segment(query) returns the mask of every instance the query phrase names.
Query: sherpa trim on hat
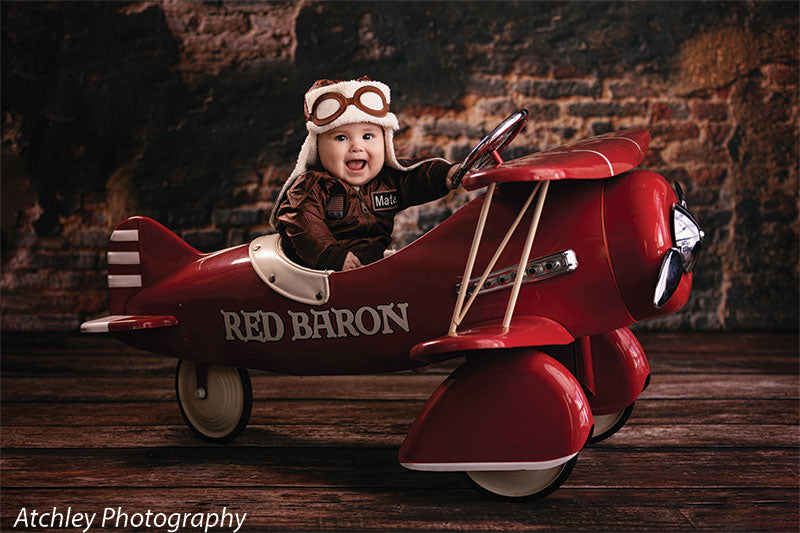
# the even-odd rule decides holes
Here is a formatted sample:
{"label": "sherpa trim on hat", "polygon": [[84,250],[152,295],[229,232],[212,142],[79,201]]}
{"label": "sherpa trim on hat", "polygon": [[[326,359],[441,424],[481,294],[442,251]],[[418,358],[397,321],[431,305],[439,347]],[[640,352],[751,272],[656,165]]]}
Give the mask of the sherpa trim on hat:
{"label": "sherpa trim on hat", "polygon": [[[348,124],[367,122],[381,126],[384,130],[385,152],[385,165],[398,170],[409,171],[426,162],[434,160],[448,162],[441,158],[432,158],[420,161],[410,166],[404,166],[398,160],[395,153],[393,140],[395,131],[400,128],[396,116],[389,111],[391,96],[389,87],[383,83],[372,80],[366,76],[353,80],[318,80],[304,95],[304,113],[308,134],[302,146],[294,169],[282,187],[275,201],[269,222],[274,228],[276,225],[277,213],[289,190],[298,176],[306,172],[308,168],[319,163],[317,144],[317,135]],[[343,113],[331,122],[323,125],[316,125],[311,117],[315,104],[320,97],[331,92],[339,94],[347,100],[352,100],[357,91],[366,87],[380,91],[386,103],[386,115],[378,116],[365,112],[353,103],[348,102]]]}

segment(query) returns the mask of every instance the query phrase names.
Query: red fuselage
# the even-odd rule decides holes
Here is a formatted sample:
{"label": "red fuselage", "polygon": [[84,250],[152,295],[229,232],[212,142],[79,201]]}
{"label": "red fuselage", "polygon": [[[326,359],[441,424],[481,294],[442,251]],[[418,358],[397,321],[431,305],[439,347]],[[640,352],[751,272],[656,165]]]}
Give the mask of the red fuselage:
{"label": "red fuselage", "polygon": [[[133,315],[174,315],[180,324],[174,327],[116,334],[122,341],[144,349],[182,359],[301,375],[371,373],[413,368],[421,364],[409,358],[411,347],[446,333],[466,258],[483,197],[477,198],[409,246],[380,261],[358,269],[330,274],[330,298],[324,305],[313,306],[295,302],[273,291],[252,269],[247,244],[203,256],[132,295],[124,305],[124,312]],[[676,197],[664,178],[652,172],[636,171],[603,180],[565,180],[552,182],[530,259],[572,249],[580,263],[575,271],[522,285],[514,316],[536,315],[558,322],[576,338],[610,331],[649,317],[673,313],[685,304],[691,289],[691,275],[684,276],[676,293],[661,309],[653,306],[652,297],[662,256],[671,245],[670,213]],[[475,267],[481,273],[534,184],[500,184],[492,205]],[[461,325],[465,327],[504,317],[509,289],[480,294]],[[498,270],[518,264],[531,215],[529,211],[493,270]]]}

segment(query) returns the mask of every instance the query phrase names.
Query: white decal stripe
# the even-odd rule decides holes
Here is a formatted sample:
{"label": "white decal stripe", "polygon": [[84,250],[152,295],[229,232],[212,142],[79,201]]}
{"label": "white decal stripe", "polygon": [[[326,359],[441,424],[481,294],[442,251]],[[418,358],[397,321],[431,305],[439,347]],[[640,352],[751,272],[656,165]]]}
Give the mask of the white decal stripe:
{"label": "white decal stripe", "polygon": [[612,137],[616,139],[621,139],[629,141],[636,145],[640,153],[644,153],[643,152],[640,145],[634,140],[623,136],[620,136],[616,137]]}
{"label": "white decal stripe", "polygon": [[139,252],[132,252],[110,251],[108,253],[108,265],[136,265],[140,264],[140,256]]}
{"label": "white decal stripe", "polygon": [[105,333],[109,331],[109,323],[117,320],[130,318],[133,315],[111,315],[105,317],[85,322],[80,327],[80,331],[84,333]]}
{"label": "white decal stripe", "polygon": [[604,159],[608,166],[612,177],[615,174],[612,166],[611,163],[607,157],[601,153],[593,150],[588,150],[582,149],[584,150],[575,150],[573,151],[580,152],[588,152],[593,153],[600,156]]}
{"label": "white decal stripe", "polygon": [[568,456],[548,461],[534,462],[472,462],[450,463],[400,463],[403,467],[414,470],[437,471],[502,471],[525,470],[542,470],[552,468],[562,464],[570,460],[578,454],[576,453]]}
{"label": "white decal stripe", "polygon": [[116,230],[111,233],[110,241],[115,242],[130,242],[139,240],[139,234],[138,230]]}
{"label": "white decal stripe", "polygon": [[108,275],[108,288],[125,288],[142,287],[142,279],[141,275]]}

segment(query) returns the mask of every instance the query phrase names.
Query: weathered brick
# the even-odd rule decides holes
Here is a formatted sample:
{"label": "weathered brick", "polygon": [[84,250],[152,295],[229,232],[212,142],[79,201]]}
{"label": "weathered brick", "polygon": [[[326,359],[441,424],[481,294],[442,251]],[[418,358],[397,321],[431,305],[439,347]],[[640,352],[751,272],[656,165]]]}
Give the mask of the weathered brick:
{"label": "weathered brick", "polygon": [[647,103],[627,103],[605,102],[581,102],[568,105],[567,110],[569,115],[586,118],[595,116],[606,117],[612,117],[645,116],[647,111]]}
{"label": "weathered brick", "polygon": [[655,122],[665,120],[681,120],[689,118],[689,108],[685,102],[655,102],[650,105],[651,115],[651,120]]}
{"label": "weathered brick", "polygon": [[653,125],[650,130],[651,135],[653,139],[657,139],[659,143],[681,140],[691,139],[699,137],[699,129],[693,122],[660,122]]}
{"label": "weathered brick", "polygon": [[565,142],[570,140],[574,138],[577,133],[576,129],[572,127],[567,126],[565,127],[556,127],[552,128],[552,131],[561,137]]}
{"label": "weathered brick", "polygon": [[692,115],[699,120],[707,120],[717,122],[727,121],[728,117],[728,111],[729,107],[728,104],[719,102],[695,102],[692,106]]}
{"label": "weathered brick", "polygon": [[69,248],[69,243],[67,239],[63,237],[45,237],[43,238],[39,238],[37,244],[39,248],[50,250],[57,251],[65,250]]}
{"label": "weathered brick", "polygon": [[3,291],[43,290],[49,286],[48,272],[42,271],[31,272],[25,271],[12,271],[4,273],[2,280],[2,285]]}
{"label": "weathered brick", "polygon": [[110,232],[103,228],[90,228],[79,231],[76,237],[76,244],[81,248],[106,248],[109,242]]}
{"label": "weathered brick", "polygon": [[502,158],[506,161],[519,158],[530,154],[537,151],[529,146],[520,145],[518,142],[512,142],[502,153]]}
{"label": "weathered brick", "polygon": [[727,170],[723,167],[703,167],[693,174],[694,181],[696,181],[698,185],[707,186],[718,186],[722,185],[727,177]]}
{"label": "weathered brick", "polygon": [[277,231],[275,228],[266,226],[261,226],[254,228],[252,228],[247,237],[246,242],[250,242],[259,237],[276,233]]}
{"label": "weathered brick", "polygon": [[94,270],[97,265],[98,252],[73,252],[71,253],[36,253],[31,256],[31,268],[46,270]]}
{"label": "weathered brick", "polygon": [[590,124],[590,129],[593,136],[597,135],[601,135],[610,132],[614,130],[613,124],[608,121],[595,121]]}
{"label": "weathered brick", "polygon": [[200,15],[200,23],[198,29],[199,33],[218,35],[225,32],[246,33],[250,28],[250,19],[242,14],[234,13],[233,14],[217,15],[208,14]]}
{"label": "weathered brick", "polygon": [[418,222],[418,227],[423,233],[428,231],[440,223],[446,218],[452,214],[451,210],[445,207],[433,206],[420,211]]}
{"label": "weathered brick", "polygon": [[0,324],[3,330],[23,331],[77,331],[80,325],[81,321],[75,313],[56,314],[50,313],[34,313],[30,314],[17,314],[11,315],[3,314],[1,323]]}
{"label": "weathered brick", "polygon": [[710,124],[704,128],[705,134],[708,141],[714,144],[723,144],[729,140],[734,129],[732,125],[726,124]]}
{"label": "weathered brick", "polygon": [[559,105],[555,103],[539,103],[527,102],[524,106],[529,112],[529,119],[535,122],[550,121],[555,120],[561,116],[561,109]]}
{"label": "weathered brick", "polygon": [[[684,183],[690,204],[709,236],[691,300],[681,314],[648,323],[647,327],[758,328],[766,319],[784,329],[797,329],[797,100],[796,15],[763,3],[677,4],[665,10],[651,3],[599,4],[588,17],[582,4],[553,4],[537,11],[522,3],[511,3],[493,13],[471,3],[388,3],[368,17],[332,2],[191,2],[155,1],[108,9],[86,9],[79,3],[11,3],[3,9],[4,26],[32,31],[3,33],[4,59],[15,66],[4,78],[3,125],[3,328],[17,317],[51,324],[72,327],[56,315],[88,314],[104,305],[108,221],[139,211],[197,238],[205,252],[268,232],[263,215],[293,166],[305,132],[297,104],[314,76],[371,75],[391,85],[394,109],[404,127],[401,156],[441,155],[459,161],[497,120],[523,105],[532,112],[526,132],[503,153],[507,159],[611,129],[647,125],[654,137],[643,165]],[[470,195],[459,192],[404,219],[401,240],[411,241],[445,212],[457,209]],[[435,147],[425,137],[425,126],[438,118],[450,121],[447,134],[434,129]],[[777,285],[794,299],[760,297],[757,292]],[[667,39],[642,38],[656,27],[672,29]],[[91,260],[73,253],[98,252],[95,268],[83,270]],[[261,209],[259,217],[234,213],[233,209]],[[444,54],[430,54],[430,43],[446,47]],[[409,25],[406,20],[427,20],[431,25]],[[85,27],[113,29],[86,33]]]}
{"label": "weathered brick", "polygon": [[523,80],[513,85],[514,90],[526,96],[534,96],[547,99],[558,99],[575,96],[587,96],[596,98],[600,97],[602,93],[602,89],[598,84],[575,80]]}
{"label": "weathered brick", "polygon": [[486,100],[479,103],[479,108],[490,114],[502,116],[507,116],[516,111],[517,107],[510,99],[505,98],[501,99]]}
{"label": "weathered brick", "polygon": [[203,252],[212,252],[224,248],[226,243],[223,231],[219,229],[201,229],[199,230],[187,230],[182,233],[183,239],[190,245]]}
{"label": "weathered brick", "polygon": [[662,165],[664,161],[661,154],[661,148],[655,147],[651,145],[646,154],[641,166],[645,168],[650,168],[658,165]]}
{"label": "weathered brick", "polygon": [[233,228],[228,231],[227,240],[226,244],[228,247],[235,246],[249,242],[248,237],[249,233],[246,229],[240,228]]}
{"label": "weathered brick", "polygon": [[414,150],[411,159],[420,159],[427,158],[444,157],[444,152],[443,148],[439,146],[423,145]]}
{"label": "weathered brick", "polygon": [[471,78],[466,87],[466,91],[470,93],[485,97],[498,96],[503,96],[507,94],[507,84],[505,80],[498,78]]}
{"label": "weathered brick", "polygon": [[690,141],[677,143],[665,150],[665,158],[668,162],[684,164],[690,162],[705,164],[719,164],[721,165],[730,164],[730,158],[728,153],[724,147],[712,147],[700,142]]}
{"label": "weathered brick", "polygon": [[427,124],[425,127],[426,134],[437,135],[443,135],[452,138],[457,138],[464,136],[471,138],[483,138],[484,132],[482,128],[471,124],[448,119],[438,119],[432,124]]}
{"label": "weathered brick", "polygon": [[769,85],[779,88],[784,88],[797,87],[800,80],[800,68],[796,65],[772,64],[762,66],[761,70]]}
{"label": "weathered brick", "polygon": [[609,83],[608,87],[611,92],[613,98],[617,99],[630,98],[648,98],[656,96],[656,92],[651,88],[640,83],[624,82],[619,82],[617,83]]}
{"label": "weathered brick", "polygon": [[217,226],[244,226],[258,223],[263,217],[263,213],[260,208],[244,207],[245,208],[215,209],[212,213],[212,222]]}
{"label": "weathered brick", "polygon": [[462,161],[470,152],[473,146],[468,144],[454,144],[449,147],[449,151],[447,159],[451,161]]}

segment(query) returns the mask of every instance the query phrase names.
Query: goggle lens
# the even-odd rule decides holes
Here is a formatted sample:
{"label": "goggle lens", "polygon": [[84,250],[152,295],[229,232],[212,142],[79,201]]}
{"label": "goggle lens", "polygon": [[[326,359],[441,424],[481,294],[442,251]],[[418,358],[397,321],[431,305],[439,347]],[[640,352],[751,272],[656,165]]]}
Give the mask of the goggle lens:
{"label": "goggle lens", "polygon": [[[318,102],[313,117],[315,119],[320,121],[333,120],[341,114],[342,104],[337,98],[322,96]],[[332,120],[331,117],[335,117]]]}
{"label": "goggle lens", "polygon": [[371,91],[364,91],[359,95],[359,99],[357,101],[357,106],[366,112],[371,111],[373,114],[383,112],[386,105],[382,97],[382,94]]}

